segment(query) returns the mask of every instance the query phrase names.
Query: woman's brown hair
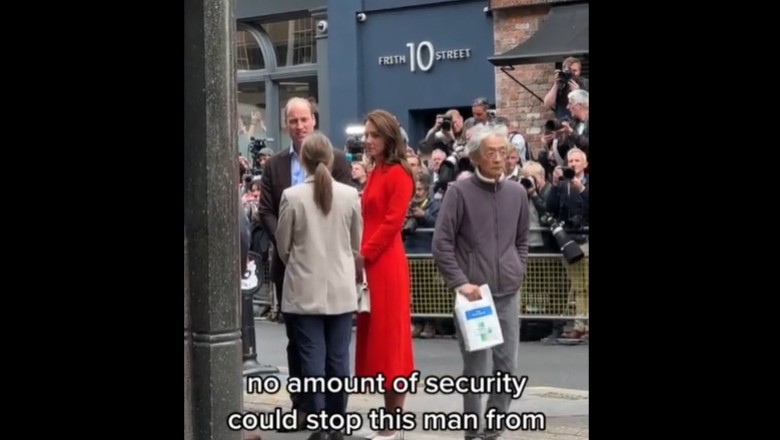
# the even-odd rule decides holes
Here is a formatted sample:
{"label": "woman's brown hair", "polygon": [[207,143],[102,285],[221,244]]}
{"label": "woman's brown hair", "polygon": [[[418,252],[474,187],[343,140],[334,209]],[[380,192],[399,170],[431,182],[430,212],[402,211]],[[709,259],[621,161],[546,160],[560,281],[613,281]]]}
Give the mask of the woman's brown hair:
{"label": "woman's brown hair", "polygon": [[[395,116],[384,110],[379,109],[371,112],[366,116],[364,124],[370,121],[376,128],[384,143],[385,147],[382,153],[384,163],[388,165],[395,164],[400,164],[414,182],[413,174],[410,166],[406,160],[406,143],[401,132],[401,128]],[[375,157],[369,157],[369,168],[375,169],[376,161]],[[414,194],[414,184],[413,186],[413,196]]]}
{"label": "woman's brown hair", "polygon": [[330,171],[333,160],[333,147],[329,139],[323,134],[319,132],[315,132],[304,139],[301,148],[301,162],[308,175],[314,175],[314,199],[315,203],[325,215],[328,215],[332,207],[333,193],[333,182]]}

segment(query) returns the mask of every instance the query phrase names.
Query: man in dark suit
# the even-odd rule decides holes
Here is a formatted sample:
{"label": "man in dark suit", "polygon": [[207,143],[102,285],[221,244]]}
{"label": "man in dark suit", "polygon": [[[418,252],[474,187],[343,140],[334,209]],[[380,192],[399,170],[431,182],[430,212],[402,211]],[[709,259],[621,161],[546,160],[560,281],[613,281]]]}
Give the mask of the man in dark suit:
{"label": "man in dark suit", "polygon": [[[290,147],[285,147],[268,159],[264,167],[261,180],[261,196],[259,204],[260,219],[266,231],[271,238],[274,245],[273,259],[271,265],[271,281],[275,284],[277,304],[281,303],[282,286],[286,269],[279,256],[275,241],[281,196],[285,189],[303,182],[305,178],[305,172],[300,162],[300,149],[304,138],[315,131],[316,119],[312,103],[304,98],[292,98],[286,103],[284,111],[285,124],[292,141]],[[335,180],[351,186],[351,167],[343,151],[335,150],[332,175]],[[288,340],[287,352],[288,362],[288,374],[292,377],[300,377],[300,362],[289,324],[285,323]],[[291,395],[293,407],[301,416],[310,408],[303,395]],[[298,430],[304,427],[299,416]]]}

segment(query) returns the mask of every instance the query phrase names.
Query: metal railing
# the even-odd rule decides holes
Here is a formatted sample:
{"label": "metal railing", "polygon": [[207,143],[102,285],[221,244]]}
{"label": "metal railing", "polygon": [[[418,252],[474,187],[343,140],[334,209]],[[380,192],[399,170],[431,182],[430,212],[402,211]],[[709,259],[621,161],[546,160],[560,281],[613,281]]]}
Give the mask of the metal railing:
{"label": "metal railing", "polygon": [[[589,277],[589,256],[572,265],[568,264],[559,252],[529,253],[527,272],[521,287],[518,314],[521,319],[588,319]],[[411,310],[413,317],[428,317],[432,318],[451,317],[456,293],[448,287],[438,272],[431,253],[407,254],[410,272]],[[275,307],[275,289],[270,280],[270,273],[266,265],[263,279],[265,285],[253,304]],[[532,232],[550,233],[548,228],[532,228]],[[415,233],[432,233],[434,229],[418,229]],[[587,228],[580,231],[587,234]]]}
{"label": "metal railing", "polygon": [[[522,319],[588,319],[589,275],[589,258],[585,257],[579,262],[572,265],[568,264],[559,252],[531,253],[529,255],[526,274],[520,292],[518,315]],[[412,292],[412,315],[416,317],[451,317],[456,293],[447,288],[434,263],[432,254],[408,254]],[[532,227],[530,232],[540,232],[544,234],[552,234],[547,227]],[[414,233],[433,233],[433,228],[419,228]],[[586,227],[569,232],[587,234],[590,229]]]}

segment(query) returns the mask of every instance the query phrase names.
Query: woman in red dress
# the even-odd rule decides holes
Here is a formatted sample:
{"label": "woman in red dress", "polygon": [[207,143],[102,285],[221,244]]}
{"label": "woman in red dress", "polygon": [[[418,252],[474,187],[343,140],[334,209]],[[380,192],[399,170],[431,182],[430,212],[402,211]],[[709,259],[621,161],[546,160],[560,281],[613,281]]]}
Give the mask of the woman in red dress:
{"label": "woman in red dress", "polygon": [[[405,394],[394,392],[392,387],[393,379],[400,376],[409,377],[414,370],[411,330],[410,293],[410,278],[408,264],[401,236],[402,227],[414,190],[414,184],[411,169],[406,160],[406,146],[398,123],[394,116],[384,110],[375,110],[366,116],[365,127],[364,155],[368,158],[370,171],[362,195],[363,232],[360,258],[365,268],[371,307],[370,313],[358,313],[356,335],[356,357],[355,374],[360,377],[375,376],[381,372],[385,378],[385,412],[392,414],[396,408],[403,409]],[[397,432],[385,430],[377,433],[375,440],[395,439]]]}

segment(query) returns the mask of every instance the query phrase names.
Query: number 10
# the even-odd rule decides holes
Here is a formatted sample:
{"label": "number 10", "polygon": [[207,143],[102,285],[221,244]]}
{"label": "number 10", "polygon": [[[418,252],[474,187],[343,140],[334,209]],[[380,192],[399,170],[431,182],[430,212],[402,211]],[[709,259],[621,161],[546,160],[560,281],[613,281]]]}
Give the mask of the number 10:
{"label": "number 10", "polygon": [[[434,59],[434,49],[432,43],[428,41],[422,41],[417,46],[415,51],[415,43],[407,43],[407,47],[409,48],[410,58],[410,71],[414,73],[418,66],[421,71],[428,71],[431,69]],[[423,62],[422,55],[422,49],[427,47],[428,53],[427,62]]]}

